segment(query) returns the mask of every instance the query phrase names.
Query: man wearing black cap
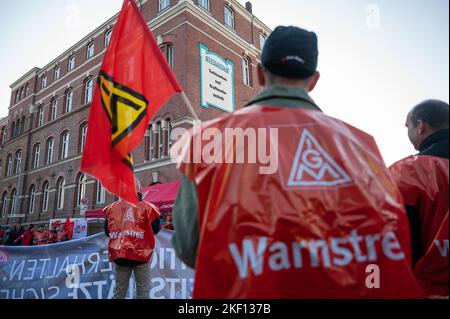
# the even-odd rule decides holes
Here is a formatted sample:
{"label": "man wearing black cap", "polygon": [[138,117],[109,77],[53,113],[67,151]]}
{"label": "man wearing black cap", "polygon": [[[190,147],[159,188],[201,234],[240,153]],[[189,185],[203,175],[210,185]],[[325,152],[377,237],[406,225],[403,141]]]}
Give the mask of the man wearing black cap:
{"label": "man wearing black cap", "polygon": [[[265,90],[248,104],[248,108],[213,121],[202,124],[201,128],[183,136],[173,147],[171,154],[184,178],[173,213],[175,233],[172,242],[178,255],[188,265],[196,269],[193,298],[267,299],[334,298],[414,298],[424,296],[408,263],[410,251],[407,220],[400,194],[385,165],[373,138],[361,131],[343,122],[324,115],[308,94],[316,85],[320,76],[317,70],[318,56],[317,39],[314,33],[294,27],[277,27],[267,40],[262,55],[262,64],[258,68],[258,79]],[[231,130],[249,133],[258,131],[258,152],[269,144],[271,150],[276,149],[277,170],[271,172],[262,169],[264,161],[252,162],[252,139],[247,136],[247,148],[239,147],[236,140],[227,140],[226,132]],[[205,161],[204,155],[212,152],[211,144],[202,145],[199,151],[193,144],[205,135],[226,136],[214,145],[214,158]],[[382,287],[366,277],[367,268],[371,263],[383,271]],[[247,152],[244,163],[230,161],[228,155]],[[199,154],[204,158],[199,162],[191,163]],[[222,152],[217,152],[216,145],[225,145]]]}

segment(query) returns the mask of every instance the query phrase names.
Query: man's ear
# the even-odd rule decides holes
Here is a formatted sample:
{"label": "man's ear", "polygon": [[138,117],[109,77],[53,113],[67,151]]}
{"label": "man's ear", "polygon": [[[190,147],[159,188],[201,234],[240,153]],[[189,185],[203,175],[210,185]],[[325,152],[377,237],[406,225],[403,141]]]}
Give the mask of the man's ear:
{"label": "man's ear", "polygon": [[310,81],[308,86],[308,90],[309,92],[313,91],[317,84],[320,78],[320,72],[316,71],[312,77]]}
{"label": "man's ear", "polygon": [[260,86],[265,87],[266,85],[266,79],[264,69],[261,63],[259,63],[257,69],[258,77],[258,81]]}

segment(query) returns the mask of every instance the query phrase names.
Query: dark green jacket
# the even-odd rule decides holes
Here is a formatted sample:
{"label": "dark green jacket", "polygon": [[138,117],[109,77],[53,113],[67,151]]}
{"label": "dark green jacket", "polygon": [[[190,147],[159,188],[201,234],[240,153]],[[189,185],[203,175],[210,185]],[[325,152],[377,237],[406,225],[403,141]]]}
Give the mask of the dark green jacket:
{"label": "dark green jacket", "polygon": [[[175,250],[182,261],[191,268],[195,268],[196,256],[199,238],[198,211],[198,206],[197,189],[195,183],[183,176],[181,186],[177,198],[173,214],[174,227],[175,231],[172,241]],[[277,107],[298,108],[322,111],[314,102],[305,91],[293,87],[275,86],[265,90],[251,101],[247,106],[260,105]]]}

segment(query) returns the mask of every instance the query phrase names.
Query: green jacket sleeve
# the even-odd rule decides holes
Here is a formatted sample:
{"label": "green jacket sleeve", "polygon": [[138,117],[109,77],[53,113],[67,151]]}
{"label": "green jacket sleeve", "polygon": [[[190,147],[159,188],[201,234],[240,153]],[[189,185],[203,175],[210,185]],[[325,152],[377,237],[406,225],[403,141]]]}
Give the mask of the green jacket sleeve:
{"label": "green jacket sleeve", "polygon": [[172,239],[172,244],[179,258],[188,266],[195,269],[196,256],[199,237],[198,214],[198,210],[197,191],[195,183],[183,176],[182,181],[173,212],[174,232]]}

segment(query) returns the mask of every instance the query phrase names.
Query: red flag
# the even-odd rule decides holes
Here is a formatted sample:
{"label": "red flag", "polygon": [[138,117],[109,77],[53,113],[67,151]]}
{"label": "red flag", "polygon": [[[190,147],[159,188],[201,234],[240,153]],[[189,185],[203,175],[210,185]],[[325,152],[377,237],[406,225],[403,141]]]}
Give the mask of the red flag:
{"label": "red flag", "polygon": [[67,232],[69,239],[72,239],[73,235],[73,228],[69,215],[66,219],[65,226],[65,231]]}
{"label": "red flag", "polygon": [[94,95],[89,117],[87,140],[83,153],[81,170],[99,180],[108,191],[134,204],[138,203],[131,153],[143,140],[147,127],[155,113],[161,108],[174,93],[181,92],[181,88],[141,14],[134,0],[125,0],[112,35],[110,44],[105,54]]}

